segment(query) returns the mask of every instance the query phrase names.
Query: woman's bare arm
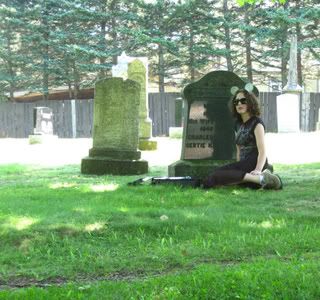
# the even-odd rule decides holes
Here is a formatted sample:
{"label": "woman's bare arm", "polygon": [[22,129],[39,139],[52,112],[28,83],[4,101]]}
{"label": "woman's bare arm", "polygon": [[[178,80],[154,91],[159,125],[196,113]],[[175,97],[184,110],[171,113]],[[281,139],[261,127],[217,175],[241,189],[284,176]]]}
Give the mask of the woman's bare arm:
{"label": "woman's bare arm", "polygon": [[255,136],[257,145],[258,153],[257,163],[255,168],[256,169],[251,172],[253,174],[259,174],[261,173],[266,161],[266,156],[265,139],[264,135],[265,133],[264,128],[262,124],[257,124],[257,125],[254,131]]}

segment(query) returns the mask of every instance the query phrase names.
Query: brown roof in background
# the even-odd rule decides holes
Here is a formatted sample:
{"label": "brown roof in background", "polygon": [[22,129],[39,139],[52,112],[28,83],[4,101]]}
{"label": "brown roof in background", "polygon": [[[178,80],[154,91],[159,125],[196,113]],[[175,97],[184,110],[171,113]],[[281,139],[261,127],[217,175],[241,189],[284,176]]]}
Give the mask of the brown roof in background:
{"label": "brown roof in background", "polygon": [[[36,101],[43,100],[43,94],[41,93],[30,93],[25,95],[14,97],[14,101],[21,102],[31,102]],[[69,94],[69,90],[60,90],[58,91],[49,91],[49,95],[48,99],[51,100],[68,100],[70,99]],[[93,99],[94,97],[94,88],[89,88],[87,89],[81,89],[78,94],[77,99],[78,100],[84,100]]]}

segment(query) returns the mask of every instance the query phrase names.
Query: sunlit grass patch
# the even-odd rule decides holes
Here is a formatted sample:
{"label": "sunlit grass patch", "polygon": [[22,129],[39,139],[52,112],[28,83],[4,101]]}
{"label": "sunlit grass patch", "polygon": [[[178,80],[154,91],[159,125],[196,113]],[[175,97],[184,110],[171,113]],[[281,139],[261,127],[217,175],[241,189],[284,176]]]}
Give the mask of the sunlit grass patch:
{"label": "sunlit grass patch", "polygon": [[73,210],[74,212],[83,213],[89,212],[91,209],[88,207],[84,208],[86,207],[75,207]]}
{"label": "sunlit grass patch", "polygon": [[273,219],[269,220],[265,220],[261,222],[251,221],[244,222],[240,222],[240,225],[244,227],[248,227],[259,228],[267,229],[278,228],[276,229],[282,228],[286,226],[286,222],[283,220],[276,220]]}
{"label": "sunlit grass patch", "polygon": [[104,222],[94,222],[96,223],[90,224],[85,225],[84,230],[85,228],[85,231],[89,232],[98,231],[104,228],[106,228],[106,223]]}
{"label": "sunlit grass patch", "polygon": [[99,192],[114,191],[118,189],[119,188],[119,184],[109,183],[111,184],[94,184],[90,185],[90,187],[91,191],[95,192]]}
{"label": "sunlit grass patch", "polygon": [[0,227],[10,229],[14,229],[20,231],[26,229],[35,224],[39,221],[39,219],[31,217],[23,216],[9,216],[1,225],[0,223]]}
{"label": "sunlit grass patch", "polygon": [[121,206],[119,209],[120,212],[128,212],[129,210],[129,208],[124,206]]}

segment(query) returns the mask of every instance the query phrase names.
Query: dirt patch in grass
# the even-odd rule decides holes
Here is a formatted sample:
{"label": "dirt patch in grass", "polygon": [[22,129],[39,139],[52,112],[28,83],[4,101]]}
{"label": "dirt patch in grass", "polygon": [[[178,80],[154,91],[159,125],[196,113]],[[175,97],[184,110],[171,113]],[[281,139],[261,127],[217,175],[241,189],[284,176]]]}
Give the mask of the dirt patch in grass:
{"label": "dirt patch in grass", "polygon": [[141,270],[138,270],[134,272],[124,272],[126,271],[113,272],[106,276],[90,276],[80,275],[75,278],[71,279],[60,277],[47,278],[42,280],[40,280],[33,278],[23,277],[11,278],[7,281],[0,280],[0,290],[9,289],[21,288],[34,287],[40,287],[61,286],[70,283],[77,283],[81,284],[88,283],[103,281],[129,281],[137,279],[143,279],[148,277],[161,276],[169,272],[157,272],[150,274],[148,274]]}
{"label": "dirt patch in grass", "polygon": [[[186,266],[176,265],[166,269],[150,272],[146,272],[145,270],[125,271],[117,271],[105,276],[97,276],[79,275],[74,278],[70,279],[58,276],[41,280],[33,278],[23,277],[13,277],[5,281],[0,279],[0,290],[11,289],[34,287],[46,288],[52,286],[62,286],[69,283],[82,285],[104,281],[127,281],[140,280],[158,277],[160,276],[171,275],[192,271],[201,265],[216,265],[224,268],[233,267],[233,266],[254,261],[257,257],[249,257],[245,258],[232,260],[216,260],[209,258],[204,258],[200,260],[192,262],[191,264]],[[263,258],[266,259],[275,259],[283,261],[291,261],[290,257],[280,257],[276,255],[269,255]],[[261,256],[257,258],[261,259]]]}

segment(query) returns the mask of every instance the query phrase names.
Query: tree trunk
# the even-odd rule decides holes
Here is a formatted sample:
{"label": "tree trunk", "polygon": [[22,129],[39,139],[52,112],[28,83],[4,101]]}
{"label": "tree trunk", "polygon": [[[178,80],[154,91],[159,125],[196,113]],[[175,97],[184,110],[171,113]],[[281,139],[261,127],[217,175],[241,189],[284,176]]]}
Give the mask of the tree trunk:
{"label": "tree trunk", "polygon": [[[302,88],[303,84],[303,80],[302,65],[302,55],[301,50],[299,46],[300,44],[301,39],[302,41],[301,27],[300,23],[297,23],[296,26],[297,44],[297,77],[298,83]],[[300,5],[298,0],[296,0],[295,4],[296,6],[296,10],[298,10],[300,9]]]}
{"label": "tree trunk", "polygon": [[228,72],[229,71],[233,72],[233,67],[231,53],[231,37],[230,28],[228,24],[230,20],[228,14],[229,14],[228,9],[228,0],[223,0],[223,15],[225,20],[224,22],[225,40],[225,46],[227,51],[226,55],[227,65]]}
{"label": "tree trunk", "polygon": [[287,27],[286,25],[282,27],[282,33],[283,31],[281,42],[281,75],[282,87],[284,87],[287,83],[288,71],[287,66],[289,59],[289,48],[287,47],[288,35],[288,25]]}
{"label": "tree trunk", "polygon": [[73,68],[73,66],[70,66],[70,59],[66,57],[64,58],[64,63],[66,68],[64,69],[66,70],[65,73],[66,73],[65,75],[67,82],[68,88],[68,92],[69,100],[71,100],[73,99],[72,82],[71,77],[70,79],[70,74],[69,72],[70,68]]}
{"label": "tree trunk", "polygon": [[[105,40],[106,34],[106,22],[101,22],[100,25],[101,30],[100,33],[100,51],[105,51],[106,47],[106,38]],[[100,69],[99,74],[99,78],[103,78],[107,75],[106,74],[104,70],[104,66],[103,69]],[[103,57],[100,57],[100,65],[104,65],[106,61],[107,60]]]}
{"label": "tree trunk", "polygon": [[194,42],[194,33],[192,28],[190,28],[190,32],[189,47],[189,53],[190,57],[189,62],[190,80],[192,82],[194,82],[195,78],[195,68],[194,64],[195,58],[193,50]]}
{"label": "tree trunk", "polygon": [[11,41],[10,37],[7,37],[8,58],[8,71],[10,75],[10,82],[9,80],[10,89],[9,87],[10,99],[12,101],[14,101],[15,82],[15,73],[13,68],[12,59],[11,61],[12,56],[11,47]]}
{"label": "tree trunk", "polygon": [[[251,32],[247,29],[245,32],[245,40],[246,58],[246,68],[247,78],[252,84],[253,80],[252,63],[251,48]],[[249,28],[250,24],[250,19],[249,15],[250,13],[247,8],[245,15],[245,19],[246,27]]]}
{"label": "tree trunk", "polygon": [[78,95],[80,87],[80,77],[79,73],[77,69],[75,59],[73,62],[74,84],[74,95],[73,99],[77,99],[78,97]]}
{"label": "tree trunk", "polygon": [[[288,26],[289,25],[285,24],[278,30],[281,30],[282,34],[281,45],[281,73],[282,89],[287,83],[287,79],[288,73],[287,66],[289,59],[289,48],[287,47],[286,46],[288,39]],[[284,5],[284,9],[288,9],[288,3],[287,1]]]}
{"label": "tree trunk", "polygon": [[302,56],[301,49],[299,47],[299,43],[301,39],[301,31],[300,26],[301,25],[297,24],[297,29],[296,27],[297,33],[297,46],[298,44],[297,51],[297,75],[298,83],[301,87],[303,84],[303,80],[302,63]]}
{"label": "tree trunk", "polygon": [[42,66],[43,74],[43,79],[42,88],[43,96],[43,100],[47,101],[48,100],[49,90],[49,38],[48,17],[49,13],[46,6],[45,2],[44,5],[42,16],[42,24],[44,28],[43,37],[44,42],[43,55],[42,54],[43,62],[43,68]]}
{"label": "tree trunk", "polygon": [[160,93],[164,93],[165,89],[164,80],[164,57],[163,48],[161,44],[158,44],[158,65],[159,83],[159,91]]}
{"label": "tree trunk", "polygon": [[73,97],[72,84],[69,80],[68,82],[68,88],[69,100],[71,100],[75,97]]}
{"label": "tree trunk", "polygon": [[14,97],[15,85],[13,82],[10,82],[10,91],[9,89],[10,96],[10,100],[13,101],[14,101]]}
{"label": "tree trunk", "polygon": [[253,82],[252,62],[251,51],[251,46],[250,33],[248,33],[246,32],[245,44],[246,52],[246,69],[247,77],[250,82]]}
{"label": "tree trunk", "polygon": [[[111,22],[111,31],[112,45],[113,51],[117,52],[118,48],[117,33],[117,21],[115,16],[113,16]],[[117,10],[118,4],[118,0],[113,0],[111,4],[110,9],[113,13],[114,12]],[[112,56],[112,64],[115,65],[117,64],[117,58],[118,54],[116,54]]]}

